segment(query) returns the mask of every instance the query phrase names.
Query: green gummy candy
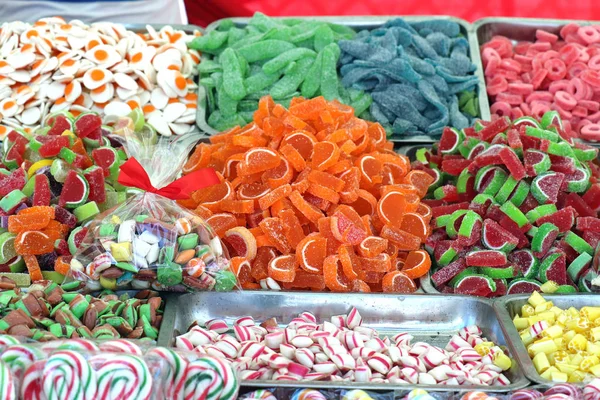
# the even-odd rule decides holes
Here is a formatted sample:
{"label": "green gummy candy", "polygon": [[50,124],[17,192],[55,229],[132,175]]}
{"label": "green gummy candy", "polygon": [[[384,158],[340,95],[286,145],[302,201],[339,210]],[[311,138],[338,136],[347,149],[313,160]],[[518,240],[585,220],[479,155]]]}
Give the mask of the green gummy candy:
{"label": "green gummy candy", "polygon": [[270,92],[274,100],[281,99],[292,95],[298,88],[304,79],[313,62],[313,58],[303,58],[294,63],[294,62],[290,64],[291,66],[281,79],[272,86]]}
{"label": "green gummy candy", "polygon": [[339,99],[337,67],[337,63],[340,52],[338,45],[333,43],[323,48],[322,63],[322,69],[320,81],[321,87],[321,94],[325,99],[330,101],[335,99]]}
{"label": "green gummy candy", "polygon": [[59,157],[66,161],[67,163],[72,164],[76,159],[77,154],[73,151],[66,147],[62,147],[59,153]]}
{"label": "green gummy candy", "polygon": [[549,126],[553,124],[557,124],[562,128],[563,128],[562,119],[561,121],[560,115],[557,111],[553,110],[549,111],[547,111],[542,117],[540,121],[540,124],[542,128],[546,128]]}
{"label": "green gummy candy", "polygon": [[526,129],[526,135],[538,138],[540,139],[544,139],[549,140],[553,142],[557,142],[558,141],[560,136],[556,133],[548,130],[527,126]]}
{"label": "green gummy candy", "polygon": [[530,187],[529,184],[524,181],[520,181],[515,190],[509,199],[509,201],[513,203],[514,205],[518,207],[522,205],[530,191]]}
{"label": "green gummy candy", "polygon": [[247,62],[250,63],[267,59],[271,59],[296,47],[292,43],[280,40],[265,40],[258,42],[249,44],[238,48],[238,54],[246,59]]}
{"label": "green gummy candy", "polygon": [[582,253],[586,253],[593,256],[594,254],[594,248],[589,244],[582,238],[573,232],[572,231],[568,231],[565,236],[564,239],[567,244],[580,254]]}
{"label": "green gummy candy", "polygon": [[307,57],[315,58],[318,54],[312,50],[305,48],[296,48],[285,52],[270,60],[261,67],[265,74],[273,74],[282,69],[291,62]]}
{"label": "green gummy candy", "polygon": [[226,48],[220,56],[220,61],[223,67],[223,88],[230,97],[235,100],[240,100],[246,96],[246,91],[244,85],[242,70],[236,52],[231,48]]}
{"label": "green gummy candy", "polygon": [[197,233],[191,233],[186,235],[178,237],[178,241],[179,251],[191,249],[195,248],[198,244],[199,237]]}
{"label": "green gummy candy", "polygon": [[228,34],[224,32],[213,30],[204,35],[194,38],[188,45],[189,48],[210,54],[215,54],[215,50],[217,50],[226,42],[228,38]]}
{"label": "green gummy candy", "polygon": [[175,254],[175,250],[172,246],[168,246],[160,249],[159,258],[159,263],[168,263],[173,261]]}
{"label": "green gummy candy", "polygon": [[529,222],[533,224],[538,219],[544,216],[552,214],[558,210],[554,204],[546,204],[537,207],[533,209],[526,213],[526,216]]}
{"label": "green gummy candy", "polygon": [[88,220],[100,213],[98,206],[95,201],[92,201],[76,208],[75,208],[73,212],[79,222],[83,222]]}
{"label": "green gummy candy", "polygon": [[509,176],[504,183],[498,192],[495,196],[495,200],[500,204],[505,203],[513,192],[515,188],[518,184],[518,181],[511,176]]}
{"label": "green gummy candy", "polygon": [[301,93],[303,97],[310,98],[315,96],[318,91],[321,84],[321,77],[323,58],[323,51],[320,51],[317,56],[307,73],[304,81],[301,86]]}
{"label": "green gummy candy", "polygon": [[35,186],[35,176],[32,176],[26,183],[22,190],[23,193],[28,197],[32,196],[34,192]]}
{"label": "green gummy candy", "polygon": [[106,223],[102,223],[99,228],[99,236],[102,237],[112,237],[116,235],[115,226],[114,224]]}
{"label": "green gummy candy", "polygon": [[256,93],[267,88],[276,82],[279,78],[281,74],[266,74],[262,70],[257,73],[245,79],[244,84],[246,88],[247,93],[250,94]]}
{"label": "green gummy candy", "polygon": [[64,161],[60,159],[55,159],[52,164],[50,168],[50,172],[53,177],[56,181],[60,183],[64,183],[66,179],[67,174],[70,169],[69,165]]}
{"label": "green gummy candy", "polygon": [[0,201],[0,208],[7,213],[14,208],[27,199],[27,197],[24,193],[17,189],[15,189],[9,193],[4,197]]}
{"label": "green gummy candy", "polygon": [[314,47],[317,52],[319,52],[323,49],[328,45],[334,42],[335,38],[334,37],[334,33],[330,26],[326,25],[321,25],[316,31],[314,37]]}
{"label": "green gummy candy", "polygon": [[519,208],[509,201],[501,205],[500,210],[506,214],[511,220],[517,224],[520,228],[528,224],[529,222],[527,218]]}

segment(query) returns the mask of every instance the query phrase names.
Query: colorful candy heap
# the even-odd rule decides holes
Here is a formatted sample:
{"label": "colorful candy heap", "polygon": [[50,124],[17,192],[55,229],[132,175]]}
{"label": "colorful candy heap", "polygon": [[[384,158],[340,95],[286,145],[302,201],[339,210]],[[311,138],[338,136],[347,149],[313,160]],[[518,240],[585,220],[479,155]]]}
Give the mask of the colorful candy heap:
{"label": "colorful candy heap", "polygon": [[174,201],[161,196],[146,193],[130,198],[127,202],[116,208],[109,214],[95,221],[83,241],[80,249],[71,260],[69,276],[82,283],[87,291],[95,291],[103,288],[112,290],[127,288],[179,291],[194,290],[231,290],[237,282],[229,270],[229,261],[227,255],[223,250],[220,240],[200,218],[176,205]]}
{"label": "colorful candy heap", "polygon": [[75,121],[66,115],[58,114],[47,119],[48,125],[33,135],[12,130],[3,142],[5,152],[2,161],[4,167],[0,174],[0,242],[0,271],[5,272],[22,272],[26,265],[32,280],[42,280],[42,271],[57,271],[55,275],[47,275],[51,279],[62,281],[62,277],[67,271],[70,260],[85,235],[86,228],[80,227],[100,212],[125,200],[125,193],[116,181],[120,165],[126,157],[125,153],[112,145],[103,134],[102,121],[98,115],[89,113],[80,115]]}
{"label": "colorful candy heap", "polygon": [[534,292],[530,297],[527,304],[523,305],[521,313],[516,315],[513,321],[530,356],[537,371],[543,378],[556,382],[588,382],[600,375],[600,329],[595,327],[600,321],[600,307],[583,307],[579,310],[572,307],[567,310],[560,309],[542,297],[538,292]]}
{"label": "colorful candy heap", "polygon": [[555,384],[549,389],[536,388],[530,389],[523,389],[515,391],[510,394],[487,394],[481,391],[473,392],[469,392],[459,397],[452,394],[445,394],[440,397],[437,391],[434,396],[421,389],[416,389],[412,391],[401,400],[430,400],[449,399],[472,400],[598,400],[600,397],[600,379],[596,379],[586,385],[583,389],[568,383]]}
{"label": "colorful candy heap", "polygon": [[571,22],[560,29],[560,36],[541,30],[536,30],[536,42],[519,41],[514,47],[510,39],[502,36],[494,36],[492,40],[481,47],[481,54],[484,66],[488,93],[493,103],[491,109],[492,113],[501,116],[509,116],[512,120],[528,114],[540,119],[546,111],[557,110],[564,121],[565,133],[596,141],[600,139],[600,75],[598,71],[600,67],[600,33],[599,26],[581,26]]}
{"label": "colorful candy heap", "polygon": [[90,341],[73,339],[41,346],[15,343],[12,337],[0,337],[0,343],[5,344],[0,350],[0,392],[4,399],[50,399],[107,400],[150,399],[167,400],[181,398],[206,398],[207,392],[213,400],[236,400],[239,386],[236,376],[229,362],[209,357],[198,357],[193,354],[180,354],[166,348],[154,347],[146,352],[133,342],[122,340],[107,341],[96,344]]}
{"label": "colorful candy heap", "polygon": [[336,67],[341,50],[336,42],[340,39],[350,39],[356,34],[351,28],[324,22],[294,19],[273,19],[257,12],[247,25],[240,29],[231,21],[222,21],[216,29],[192,41],[189,47],[214,56],[214,60],[204,60],[199,66],[201,82],[207,89],[207,112],[208,124],[213,128],[220,131],[252,122],[260,98],[268,94],[287,107],[295,96],[310,98],[321,95],[330,100],[336,99],[352,105],[358,115],[370,105],[371,97],[358,90],[345,90],[339,82]]}
{"label": "colorful candy heap", "polygon": [[[38,341],[45,341],[64,338],[111,339],[124,337],[134,339],[144,338],[157,339],[162,319],[162,300],[156,292],[140,291],[131,299],[127,294],[119,296],[110,293],[102,294],[97,297],[65,291],[55,283],[33,284],[25,294],[17,288],[0,292],[0,332],[32,339]],[[2,284],[6,284],[5,277]]]}
{"label": "colorful candy heap", "polygon": [[425,274],[431,263],[427,253],[418,249],[429,234],[430,209],[419,201],[434,178],[422,171],[411,171],[407,158],[394,153],[381,125],[355,118],[352,109],[337,102],[328,102],[322,97],[309,100],[294,98],[288,110],[264,96],[254,117],[254,123],[211,137],[211,144],[200,144],[183,169],[185,173],[204,167],[213,167],[224,176],[223,183],[193,193],[191,201],[182,202],[207,221],[229,248],[234,272],[245,289],[307,289],[339,291],[379,291],[411,293],[417,290],[413,280]]}
{"label": "colorful candy heap", "polygon": [[381,123],[387,131],[402,135],[440,135],[445,125],[461,129],[473,124],[473,118],[479,116],[479,106],[476,91],[479,80],[473,73],[476,69],[469,57],[469,43],[462,33],[459,23],[443,19],[410,22],[397,18],[372,31],[362,31],[352,40],[342,40],[338,43],[342,51],[340,59],[342,82],[346,87],[367,91],[373,99],[368,116],[360,116]]}
{"label": "colorful candy heap", "polygon": [[175,343],[177,348],[234,360],[233,364],[239,370],[241,379],[289,381],[317,380],[405,384],[482,385],[506,385],[511,382],[501,372],[510,369],[511,360],[499,347],[485,338],[481,330],[476,326],[465,327],[452,337],[445,349],[422,342],[411,344],[413,336],[405,332],[389,337],[381,337],[377,331],[362,324],[363,320],[357,309],[353,307],[348,314],[332,316],[330,320],[319,324],[315,316],[309,312],[302,312],[284,328],[280,327],[275,319],[271,318],[257,326],[252,316],[238,318],[231,329],[224,320],[213,319],[205,323],[205,328],[195,325],[186,333],[177,337]]}
{"label": "colorful candy heap", "polygon": [[425,170],[437,179],[428,192],[434,199],[425,201],[432,209],[432,235],[426,245],[435,257],[436,269],[431,278],[437,289],[445,293],[458,293],[492,297],[513,293],[530,293],[536,290],[564,293],[591,290],[591,281],[597,277],[597,266],[591,264],[595,248],[600,238],[600,220],[597,212],[600,208],[600,185],[597,181],[600,170],[594,162],[598,149],[566,140],[557,112],[548,112],[539,123],[531,117],[523,117],[511,122],[506,116],[491,123],[480,123],[463,131],[446,129],[434,151],[421,151],[413,168]]}
{"label": "colorful candy heap", "polygon": [[68,23],[59,17],[41,19],[34,24],[15,22],[2,24],[0,72],[1,76],[0,107],[3,116],[0,127],[0,139],[12,129],[21,127],[36,128],[43,122],[49,112],[70,111],[74,116],[90,111],[98,113],[108,121],[117,116],[124,116],[135,109],[142,109],[150,124],[162,135],[185,134],[194,128],[196,108],[196,85],[192,80],[201,56],[194,50],[188,50],[186,44],[201,33],[196,30],[193,35],[165,26],[158,32],[147,24],[147,33],[138,33],[126,30],[123,25],[105,22],[87,25],[75,20]]}

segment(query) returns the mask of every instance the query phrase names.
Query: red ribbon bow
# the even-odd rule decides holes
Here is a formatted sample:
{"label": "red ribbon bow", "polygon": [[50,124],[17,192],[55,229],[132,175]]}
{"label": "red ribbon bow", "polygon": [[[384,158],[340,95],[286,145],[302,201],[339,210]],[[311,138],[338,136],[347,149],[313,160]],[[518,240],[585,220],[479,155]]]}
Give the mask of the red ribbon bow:
{"label": "red ribbon bow", "polygon": [[134,187],[169,198],[173,200],[179,200],[188,199],[192,192],[221,182],[213,168],[205,168],[195,171],[176,180],[164,187],[159,189],[153,186],[147,173],[138,161],[134,158],[129,158],[120,168],[120,172],[118,178],[118,182],[125,186]]}

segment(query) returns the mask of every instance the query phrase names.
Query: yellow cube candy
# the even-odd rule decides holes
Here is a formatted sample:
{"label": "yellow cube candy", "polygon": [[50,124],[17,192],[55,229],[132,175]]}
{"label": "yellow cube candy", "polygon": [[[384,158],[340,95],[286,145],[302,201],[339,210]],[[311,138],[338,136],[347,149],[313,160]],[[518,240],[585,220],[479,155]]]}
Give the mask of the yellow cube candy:
{"label": "yellow cube candy", "polygon": [[589,354],[597,356],[600,356],[600,346],[597,344],[590,341],[588,341],[587,345],[586,350]]}
{"label": "yellow cube candy", "polygon": [[531,306],[535,307],[539,305],[540,304],[547,302],[546,301],[542,295],[539,292],[535,291],[535,292],[531,294],[528,300],[528,302]]}
{"label": "yellow cube candy", "polygon": [[579,316],[579,312],[575,307],[571,307],[566,311],[573,317],[577,317]]}
{"label": "yellow cube candy", "polygon": [[530,317],[534,315],[535,313],[535,308],[528,304],[524,304],[522,307],[521,312],[522,316],[525,317]]}
{"label": "yellow cube candy", "polygon": [[555,372],[560,372],[556,367],[552,366],[551,367],[547,369],[544,373],[540,374],[541,377],[548,380],[551,380],[551,374]]}
{"label": "yellow cube candy", "polygon": [[581,361],[579,369],[586,372],[590,371],[592,367],[600,364],[600,360],[597,356],[593,355],[587,355],[589,356],[584,356],[582,361]]}
{"label": "yellow cube candy", "polygon": [[584,351],[587,347],[587,343],[588,341],[584,336],[579,333],[577,333],[568,343],[567,348],[569,351],[576,352]]}
{"label": "yellow cube candy", "polygon": [[525,331],[520,334],[521,339],[524,345],[527,346],[533,342],[533,338],[530,332],[529,331]]}
{"label": "yellow cube candy", "polygon": [[543,302],[534,307],[536,315],[537,314],[547,311],[551,308],[551,303],[547,302]]}
{"label": "yellow cube candy", "polygon": [[111,252],[114,259],[118,262],[127,262],[133,260],[132,246],[132,242],[123,242],[121,243],[111,243]]}
{"label": "yellow cube candy", "polygon": [[569,343],[573,337],[577,334],[577,332],[570,330],[566,332],[565,333],[563,336],[563,340],[567,343]]}
{"label": "yellow cube candy", "polygon": [[554,342],[550,339],[542,339],[536,342],[535,342],[528,347],[528,351],[530,355],[534,356],[541,352],[548,354],[555,352],[559,349]]}
{"label": "yellow cube candy", "polygon": [[562,372],[567,374],[571,374],[572,373],[578,369],[578,366],[567,364],[569,363],[558,363],[554,365]]}
{"label": "yellow cube candy", "polygon": [[565,345],[564,341],[562,337],[560,337],[553,339],[553,340],[559,350],[562,350],[566,348]]}
{"label": "yellow cube candy", "polygon": [[541,318],[541,319],[546,321],[551,325],[553,325],[555,323],[556,319],[556,317],[554,313],[550,311],[545,311],[538,314],[537,317]]}
{"label": "yellow cube candy", "polygon": [[595,321],[595,320],[600,318],[600,307],[594,307],[586,306],[581,308],[580,313],[581,316],[591,321]]}
{"label": "yellow cube candy", "polygon": [[600,377],[600,364],[598,365],[596,365],[590,368],[589,372],[593,374],[594,376],[599,377]]}
{"label": "yellow cube candy", "polygon": [[580,354],[572,354],[569,362],[572,366],[573,365],[579,366],[583,360],[583,356]]}
{"label": "yellow cube candy", "polygon": [[513,322],[517,330],[521,330],[529,328],[530,324],[529,326],[528,319],[526,318],[521,318],[517,316],[514,317]]}
{"label": "yellow cube candy", "polygon": [[542,335],[545,336],[551,337],[551,338],[555,339],[560,337],[562,340],[563,331],[564,331],[562,327],[558,325],[553,325],[543,331]]}

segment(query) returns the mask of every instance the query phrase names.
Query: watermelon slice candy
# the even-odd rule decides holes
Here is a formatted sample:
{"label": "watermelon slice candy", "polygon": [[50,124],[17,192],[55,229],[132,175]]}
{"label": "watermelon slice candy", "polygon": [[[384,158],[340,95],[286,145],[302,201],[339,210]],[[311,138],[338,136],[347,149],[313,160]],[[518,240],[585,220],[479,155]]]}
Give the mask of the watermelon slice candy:
{"label": "watermelon slice candy", "polygon": [[83,176],[83,175],[73,170],[69,170],[59,199],[59,206],[63,207],[65,206],[75,208],[85,203],[88,197],[90,188],[88,183]]}
{"label": "watermelon slice candy", "polygon": [[533,181],[531,185],[531,193],[540,204],[545,204],[556,203],[558,194],[561,188],[561,186],[565,178],[565,175],[559,172],[546,172],[537,176]]}
{"label": "watermelon slice candy", "polygon": [[503,163],[499,153],[507,146],[499,144],[497,144],[489,147],[473,158],[473,163],[475,166],[482,167],[492,165],[498,165]]}
{"label": "watermelon slice candy", "polygon": [[499,250],[507,253],[514,249],[519,243],[519,239],[513,235],[507,230],[505,229],[492,219],[486,219],[483,224],[482,241],[487,248],[491,250]]}
{"label": "watermelon slice candy", "polygon": [[553,281],[560,285],[568,284],[566,264],[566,256],[560,249],[552,249],[541,262],[540,266],[539,277],[542,282]]}
{"label": "watermelon slice candy", "polygon": [[102,168],[104,171],[105,178],[109,176],[114,168],[118,167],[118,155],[115,149],[108,147],[100,147],[92,150],[92,157],[96,165]]}
{"label": "watermelon slice candy", "polygon": [[488,141],[493,138],[500,133],[504,132],[511,126],[511,122],[509,118],[505,116],[494,121],[489,124],[479,132],[479,138],[484,141]]}
{"label": "watermelon slice candy", "polygon": [[500,251],[494,250],[476,250],[470,252],[466,257],[466,263],[468,266],[485,267],[504,267],[507,263],[507,259],[506,254]]}
{"label": "watermelon slice candy", "polygon": [[600,184],[595,182],[582,197],[584,202],[592,209],[596,211],[600,210]]}
{"label": "watermelon slice candy", "polygon": [[46,139],[38,151],[41,156],[45,158],[57,157],[63,147],[70,147],[70,140],[68,136],[64,135],[62,136],[48,136],[48,139]]}
{"label": "watermelon slice candy", "polygon": [[104,173],[103,169],[97,166],[94,166],[84,171],[84,176],[88,183],[90,188],[90,191],[88,197],[88,201],[94,201],[97,203],[103,203],[106,199],[106,195],[105,186]]}
{"label": "watermelon slice candy", "polygon": [[536,225],[539,226],[546,222],[551,223],[558,228],[560,233],[565,233],[571,229],[575,222],[575,216],[576,212],[574,208],[569,206],[557,211],[552,214],[541,217],[536,220]]}
{"label": "watermelon slice candy", "polygon": [[496,286],[496,290],[489,294],[487,297],[497,297],[506,295],[508,291],[508,285],[506,279],[495,279],[493,280]]}
{"label": "watermelon slice candy", "polygon": [[464,140],[464,133],[456,129],[452,128],[446,127],[443,131],[440,139],[438,149],[443,154],[454,154],[458,152],[458,147],[460,143]]}
{"label": "watermelon slice candy", "polygon": [[468,275],[457,282],[454,287],[454,293],[459,294],[478,296],[485,297],[489,296],[497,290],[496,284],[493,280],[484,275],[472,274],[473,275]]}
{"label": "watermelon slice candy", "polygon": [[44,174],[35,175],[32,179],[35,179],[34,193],[32,199],[32,206],[49,206],[52,198],[52,193],[51,193],[48,179]]}
{"label": "watermelon slice candy", "polygon": [[467,268],[467,266],[464,258],[458,258],[457,260],[442,268],[436,271],[431,277],[431,279],[435,286],[439,288],[447,283]]}
{"label": "watermelon slice candy", "polygon": [[62,114],[58,114],[48,118],[46,121],[46,125],[51,127],[47,134],[51,136],[58,135],[62,135],[64,131],[68,130],[73,131],[73,125],[70,119],[66,115]]}
{"label": "watermelon slice candy", "polygon": [[516,294],[528,294],[532,293],[536,291],[541,292],[541,284],[539,281],[532,279],[527,279],[523,278],[521,279],[516,279],[510,282],[508,289],[507,295]]}
{"label": "watermelon slice candy", "polygon": [[4,178],[0,182],[0,197],[3,197],[14,190],[19,189],[17,190],[22,190],[26,183],[26,178],[24,169],[20,168],[14,170],[10,175],[1,177]]}
{"label": "watermelon slice candy", "polygon": [[549,157],[551,161],[551,165],[550,170],[557,172],[560,172],[564,174],[572,174],[576,172],[576,166],[573,159],[569,157],[566,157],[555,155],[550,154]]}
{"label": "watermelon slice candy", "polygon": [[537,277],[539,269],[539,262],[534,256],[530,249],[526,249],[514,251],[508,256],[510,262],[512,262],[519,270],[522,276],[526,278],[533,278]]}
{"label": "watermelon slice candy", "polygon": [[101,138],[102,134],[101,130],[102,124],[102,119],[97,114],[91,113],[83,114],[76,119],[74,125],[75,129],[75,133],[78,137],[83,138],[89,137],[96,140]]}

